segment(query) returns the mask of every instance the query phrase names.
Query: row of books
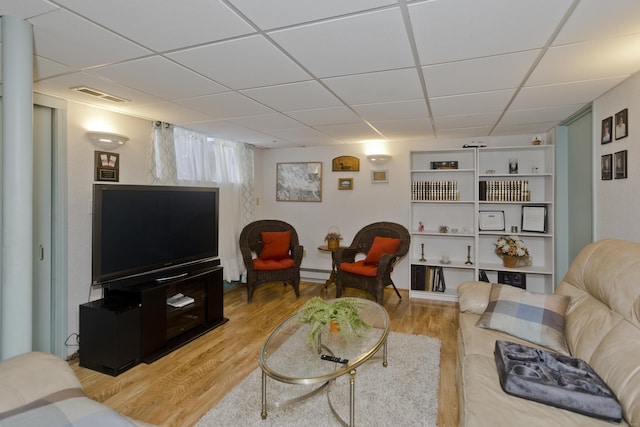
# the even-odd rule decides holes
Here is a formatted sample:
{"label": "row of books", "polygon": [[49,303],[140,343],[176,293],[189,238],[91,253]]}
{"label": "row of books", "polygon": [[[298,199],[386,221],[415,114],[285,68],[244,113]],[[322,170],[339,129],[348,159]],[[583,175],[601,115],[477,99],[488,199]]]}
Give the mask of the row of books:
{"label": "row of books", "polygon": [[529,189],[529,184],[527,180],[509,180],[507,181],[479,181],[479,200],[484,201],[512,201],[523,202],[530,201],[531,197]]}
{"label": "row of books", "polygon": [[436,292],[445,292],[446,287],[443,268],[438,266],[429,266],[427,265],[411,264],[411,289],[416,290]]}
{"label": "row of books", "polygon": [[459,200],[460,196],[457,181],[413,181],[411,189],[411,197],[413,201],[430,201],[435,200],[439,201],[454,200]]}

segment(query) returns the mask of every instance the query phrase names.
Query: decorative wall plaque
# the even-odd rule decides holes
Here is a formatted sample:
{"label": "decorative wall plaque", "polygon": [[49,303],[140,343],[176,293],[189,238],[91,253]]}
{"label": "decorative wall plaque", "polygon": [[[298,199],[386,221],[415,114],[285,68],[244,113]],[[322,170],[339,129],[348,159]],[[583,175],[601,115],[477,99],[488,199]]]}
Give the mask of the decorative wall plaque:
{"label": "decorative wall plaque", "polygon": [[95,151],[95,168],[96,170],[95,181],[104,181],[119,182],[119,154],[117,153],[100,151]]}

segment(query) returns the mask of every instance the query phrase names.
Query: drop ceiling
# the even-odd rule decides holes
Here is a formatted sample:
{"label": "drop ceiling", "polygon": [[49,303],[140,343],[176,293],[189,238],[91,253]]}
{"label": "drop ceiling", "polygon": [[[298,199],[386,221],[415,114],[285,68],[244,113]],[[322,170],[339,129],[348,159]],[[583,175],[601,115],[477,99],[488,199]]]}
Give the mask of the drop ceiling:
{"label": "drop ceiling", "polygon": [[[0,14],[19,17],[34,25],[34,91],[147,119],[162,121],[199,130],[213,136],[271,148],[355,143],[368,140],[402,141],[544,133],[640,69],[640,3],[636,0],[431,0],[427,1],[355,0],[54,0],[0,0]],[[82,87],[126,100],[120,103],[72,89]]]}

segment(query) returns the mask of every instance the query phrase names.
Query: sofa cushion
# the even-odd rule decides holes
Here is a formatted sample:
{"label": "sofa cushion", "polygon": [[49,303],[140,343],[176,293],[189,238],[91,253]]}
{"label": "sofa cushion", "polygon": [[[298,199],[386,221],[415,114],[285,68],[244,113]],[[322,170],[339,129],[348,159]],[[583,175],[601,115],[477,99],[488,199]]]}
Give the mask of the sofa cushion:
{"label": "sofa cushion", "polygon": [[261,232],[261,239],[263,247],[259,255],[259,259],[268,260],[272,259],[277,260],[288,258],[289,254],[291,238],[291,231],[284,231],[280,232]]}
{"label": "sofa cushion", "polygon": [[375,236],[371,247],[366,256],[364,260],[364,264],[371,265],[377,265],[379,261],[383,254],[391,254],[395,253],[398,249],[401,243],[401,239],[377,236]]}
{"label": "sofa cushion", "polygon": [[569,301],[568,297],[559,295],[537,294],[507,285],[492,284],[487,308],[480,318],[476,326],[483,328],[495,329],[543,346],[564,354],[569,354],[564,335],[565,318],[564,317]]}

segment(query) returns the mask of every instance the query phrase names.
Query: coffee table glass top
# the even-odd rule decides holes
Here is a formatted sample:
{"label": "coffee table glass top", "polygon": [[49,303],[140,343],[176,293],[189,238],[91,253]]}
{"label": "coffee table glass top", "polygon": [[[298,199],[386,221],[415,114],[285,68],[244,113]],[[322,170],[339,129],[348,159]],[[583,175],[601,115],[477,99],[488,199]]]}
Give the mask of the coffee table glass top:
{"label": "coffee table glass top", "polygon": [[[360,365],[366,361],[383,346],[389,331],[389,317],[385,309],[374,301],[360,299],[361,305],[360,314],[364,321],[371,325],[371,329],[363,331],[361,337],[350,335],[345,339],[340,332],[330,332],[327,325],[320,335],[321,347],[319,353],[317,345],[312,345],[307,335],[310,325],[299,322],[300,312],[287,319],[274,330],[265,343],[260,354],[259,364],[265,374],[279,381],[294,384],[310,384],[330,380],[346,373]],[[349,360],[346,364],[337,363],[320,359],[322,354],[326,354]]]}

